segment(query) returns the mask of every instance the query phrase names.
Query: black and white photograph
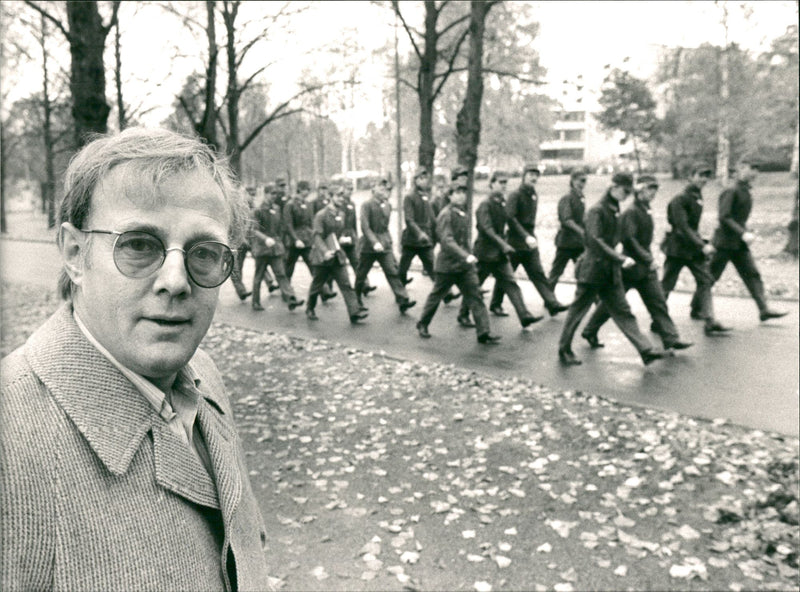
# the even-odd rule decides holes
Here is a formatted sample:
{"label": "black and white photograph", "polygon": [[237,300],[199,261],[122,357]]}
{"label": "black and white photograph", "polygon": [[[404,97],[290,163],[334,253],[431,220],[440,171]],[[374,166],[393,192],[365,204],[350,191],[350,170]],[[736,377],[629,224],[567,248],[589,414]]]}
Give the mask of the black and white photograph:
{"label": "black and white photograph", "polygon": [[0,11],[0,587],[4,591],[535,591],[797,591],[800,586],[800,246],[798,2],[791,0],[182,0],[3,0]]}

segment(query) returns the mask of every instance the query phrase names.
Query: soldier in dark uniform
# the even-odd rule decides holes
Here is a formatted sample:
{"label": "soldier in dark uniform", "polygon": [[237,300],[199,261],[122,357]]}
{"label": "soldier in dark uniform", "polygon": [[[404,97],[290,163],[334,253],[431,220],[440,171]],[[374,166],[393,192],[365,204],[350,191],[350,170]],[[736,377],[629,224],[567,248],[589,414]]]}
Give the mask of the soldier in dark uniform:
{"label": "soldier in dark uniform", "polygon": [[362,204],[360,219],[362,234],[360,241],[359,262],[356,273],[355,290],[361,305],[368,273],[376,261],[380,264],[387,281],[393,292],[400,311],[404,313],[417,303],[410,299],[404,285],[400,279],[396,262],[393,254],[392,239],[389,229],[391,206],[388,201],[390,185],[388,179],[383,179],[372,188],[372,197]]}
{"label": "soldier in dark uniform", "polygon": [[402,282],[405,286],[413,280],[407,276],[408,270],[414,257],[418,257],[429,277],[433,278],[435,231],[436,220],[429,195],[430,179],[429,173],[425,167],[419,167],[414,177],[414,190],[404,198],[403,205],[405,227],[401,239],[401,256],[399,264],[399,274]]}
{"label": "soldier in dark uniform", "polygon": [[587,180],[587,175],[581,171],[574,171],[570,177],[570,189],[569,193],[560,198],[558,205],[558,215],[560,226],[555,240],[556,252],[548,279],[551,289],[555,290],[557,284],[566,267],[567,263],[571,260],[574,264],[583,252],[584,248],[584,228],[585,204],[584,190]]}
{"label": "soldier in dark uniform", "polygon": [[445,179],[441,175],[436,175],[432,184],[431,191],[431,205],[435,219],[444,207],[449,203],[448,192]]}
{"label": "soldier in dark uniform", "polygon": [[416,326],[420,337],[430,338],[428,327],[434,316],[440,303],[453,285],[458,285],[464,298],[471,310],[476,322],[478,342],[484,344],[494,344],[501,340],[499,336],[491,334],[488,313],[481,296],[476,267],[477,259],[470,251],[468,239],[468,229],[467,216],[464,210],[466,199],[466,189],[457,185],[450,196],[451,203],[442,210],[437,219],[437,233],[441,247],[435,262],[435,280],[433,288],[426,301],[419,321]]}
{"label": "soldier in dark uniform", "polygon": [[[515,250],[509,257],[513,271],[521,264],[543,300],[548,312],[553,316],[569,308],[557,300],[548,281],[541,263],[537,240],[535,236],[535,226],[538,203],[538,198],[535,188],[540,172],[536,165],[525,165],[521,186],[509,196],[506,206],[509,219],[508,241]],[[490,304],[490,311],[497,316],[507,316],[502,307],[504,293],[500,285],[495,285]]]}
{"label": "soldier in dark uniform", "polygon": [[[635,265],[621,270],[624,290],[636,289],[658,329],[665,350],[679,350],[691,347],[691,343],[681,341],[677,329],[669,315],[662,289],[657,276],[657,266],[650,248],[653,237],[654,225],[650,205],[655,196],[659,186],[655,176],[641,176],[637,182],[634,201],[621,215],[619,222],[624,255],[635,261]],[[601,301],[582,331],[582,335],[589,343],[592,348],[604,347],[603,343],[599,341],[598,332],[602,326],[611,316],[605,303]]]}
{"label": "soldier in dark uniform", "polygon": [[318,320],[315,310],[318,297],[324,297],[323,290],[331,278],[336,282],[345,302],[350,320],[353,324],[367,317],[368,313],[360,306],[347,274],[347,258],[338,241],[345,227],[344,215],[341,209],[345,206],[341,197],[336,197],[337,202],[331,201],[314,216],[312,246],[310,256],[313,279],[309,289],[308,302],[306,313],[308,320]]}
{"label": "soldier in dark uniform", "polygon": [[312,202],[312,207],[314,215],[327,206],[331,201],[332,194],[329,188],[328,182],[319,182],[317,193],[315,198]]}
{"label": "soldier in dark uniform", "polygon": [[[287,251],[285,264],[287,277],[292,279],[297,259],[302,258],[311,272],[310,252],[313,233],[313,223],[314,215],[312,205],[307,201],[311,190],[307,182],[298,182],[297,195],[286,202],[283,208],[283,221],[286,232],[286,239]],[[333,298],[336,294],[326,287],[322,293],[323,301]]]}
{"label": "soldier in dark uniform", "polygon": [[757,169],[749,159],[741,159],[736,168],[736,181],[734,187],[725,190],[720,194],[718,211],[719,225],[714,234],[712,242],[716,250],[711,259],[710,266],[711,274],[715,282],[720,278],[728,262],[732,262],[735,268],[757,305],[761,321],[786,316],[787,312],[770,309],[766,300],[764,285],[749,247],[756,236],[745,227],[752,208],[751,185],[757,174]]}
{"label": "soldier in dark uniform", "polygon": [[[505,207],[505,194],[508,178],[504,172],[494,172],[490,180],[490,194],[478,207],[476,213],[476,223],[477,235],[474,245],[473,253],[477,259],[477,271],[479,287],[490,274],[495,278],[495,283],[500,285],[511,301],[523,328],[543,319],[542,317],[533,315],[527,308],[524,302],[522,292],[515,280],[508,257],[515,250],[506,240],[507,213]],[[469,318],[469,310],[467,302],[463,300],[459,316]]]}
{"label": "soldier in dark uniform", "polygon": [[[243,266],[247,253],[251,249],[246,239],[234,251],[235,255],[234,266],[231,276],[231,280],[241,301],[243,301],[253,293],[247,290],[243,282]],[[248,195],[248,203],[252,213],[256,192],[256,187],[247,187],[246,191]]]}
{"label": "soldier in dark uniform", "polygon": [[[711,291],[713,281],[709,266],[709,258],[715,251],[714,246],[700,236],[698,230],[703,208],[702,188],[712,177],[712,168],[704,163],[696,163],[692,168],[689,183],[681,194],[677,195],[669,202],[667,210],[668,221],[671,227],[662,244],[662,249],[666,255],[662,279],[662,288],[666,299],[675,286],[682,268],[688,266],[697,284],[691,314],[692,318],[705,320],[705,335],[713,336],[723,334],[731,329],[715,321]],[[653,329],[657,331],[658,327],[653,324]]]}
{"label": "soldier in dark uniform", "polygon": [[[437,220],[440,213],[450,202],[450,196],[456,188],[462,188],[466,193],[468,184],[468,178],[469,172],[467,168],[461,165],[457,165],[451,171],[451,186],[437,195],[432,205],[432,209]],[[448,304],[462,295],[452,287],[443,298],[444,303]],[[475,327],[474,323],[470,320],[468,316],[459,315],[458,320],[461,325],[467,327]]]}
{"label": "soldier in dark uniform", "polygon": [[253,282],[253,289],[252,308],[256,311],[264,311],[260,297],[262,283],[265,279],[265,273],[268,266],[272,269],[283,298],[291,311],[305,302],[297,299],[291,284],[286,274],[284,264],[285,248],[283,242],[283,235],[282,212],[276,201],[277,196],[273,195],[264,200],[261,205],[254,213],[250,236],[250,244],[252,253],[255,260],[255,270]]}
{"label": "soldier in dark uniform", "polygon": [[571,305],[560,337],[558,353],[561,363],[567,365],[577,365],[581,363],[571,349],[572,340],[579,324],[597,297],[604,303],[611,317],[620,329],[636,348],[646,366],[664,356],[663,352],[653,350],[652,344],[641,332],[626,300],[622,280],[621,269],[635,266],[635,260],[628,256],[617,253],[615,248],[619,240],[618,220],[620,204],[632,191],[633,182],[632,175],[625,173],[616,173],[612,179],[612,184],[599,202],[588,210],[585,223],[585,250],[577,266],[577,286],[574,300]]}

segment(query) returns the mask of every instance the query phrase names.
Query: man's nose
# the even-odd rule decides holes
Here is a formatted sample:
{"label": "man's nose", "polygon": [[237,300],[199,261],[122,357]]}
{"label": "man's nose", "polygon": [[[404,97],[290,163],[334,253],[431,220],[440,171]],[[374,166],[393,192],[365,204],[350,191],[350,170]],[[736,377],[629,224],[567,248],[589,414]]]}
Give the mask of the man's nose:
{"label": "man's nose", "polygon": [[190,291],[191,287],[187,271],[185,265],[184,253],[182,249],[167,249],[164,262],[158,271],[156,280],[154,284],[154,289],[158,292],[165,291],[174,296]]}

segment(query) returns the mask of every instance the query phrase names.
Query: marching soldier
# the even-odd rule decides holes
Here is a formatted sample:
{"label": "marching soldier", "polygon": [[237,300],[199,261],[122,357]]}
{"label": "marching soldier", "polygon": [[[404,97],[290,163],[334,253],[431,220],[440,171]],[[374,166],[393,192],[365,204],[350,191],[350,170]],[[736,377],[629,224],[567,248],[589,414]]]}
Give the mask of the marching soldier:
{"label": "marching soldier", "polygon": [[[344,182],[337,190],[337,194],[340,198],[341,207],[339,208],[344,217],[344,228],[339,240],[341,248],[345,253],[353,270],[354,277],[358,266],[359,259],[357,247],[358,243],[358,227],[356,209],[351,199],[352,193],[352,187],[348,182]],[[375,286],[370,285],[367,278],[363,290],[365,296],[375,290]]]}
{"label": "marching soldier", "polygon": [[[512,303],[523,328],[541,320],[542,316],[534,316],[527,308],[524,302],[522,292],[515,280],[508,256],[516,250],[506,241],[505,234],[507,219],[505,192],[508,181],[507,174],[500,172],[494,172],[490,180],[490,195],[478,207],[476,213],[477,236],[474,245],[474,254],[477,259],[477,279],[480,287],[489,275],[494,276],[496,284],[500,285]],[[466,300],[462,302],[459,318],[469,321],[469,309]]]}
{"label": "marching soldier", "polygon": [[282,211],[276,202],[277,196],[273,195],[263,201],[260,207],[254,213],[254,219],[251,227],[250,240],[251,249],[255,262],[255,270],[253,282],[253,289],[252,308],[256,311],[264,311],[260,298],[261,285],[264,280],[267,267],[271,268],[277,281],[283,299],[287,304],[290,312],[305,302],[297,299],[291,284],[286,274],[284,264],[285,248],[282,240],[283,236]]}
{"label": "marching soldier", "polygon": [[368,313],[360,307],[357,297],[350,283],[346,268],[347,258],[338,241],[345,227],[345,220],[341,209],[344,205],[342,198],[337,196],[338,203],[330,202],[314,216],[312,246],[310,256],[312,275],[313,279],[309,291],[306,315],[309,320],[318,320],[315,309],[319,295],[325,299],[323,291],[329,280],[333,279],[338,285],[345,303],[351,323],[356,323],[367,317]]}
{"label": "marching soldier", "polygon": [[[664,350],[681,350],[690,347],[692,343],[681,341],[677,329],[669,315],[662,288],[657,276],[657,266],[650,248],[653,237],[654,226],[650,205],[655,196],[659,186],[655,176],[641,176],[638,181],[634,195],[634,202],[620,215],[621,240],[623,247],[623,254],[635,261],[635,265],[622,269],[622,278],[624,290],[636,289],[648,311],[662,340]],[[593,349],[605,346],[599,341],[598,332],[602,326],[611,316],[605,303],[600,302],[581,333]]]}
{"label": "marching soldier", "polygon": [[[712,168],[704,163],[696,163],[692,169],[689,183],[681,194],[677,195],[669,202],[667,210],[668,220],[671,227],[662,244],[662,249],[666,255],[662,279],[662,287],[666,300],[675,286],[680,273],[683,267],[688,267],[696,282],[696,287],[691,314],[691,318],[705,320],[704,332],[709,336],[716,336],[731,330],[715,321],[711,291],[713,280],[709,265],[709,258],[716,250],[714,246],[700,236],[698,229],[703,209],[702,189],[712,177]],[[653,330],[660,329],[654,324]]]}
{"label": "marching soldier", "polygon": [[[536,165],[529,164],[525,166],[520,187],[509,196],[506,206],[509,220],[508,242],[516,250],[509,257],[513,271],[521,264],[531,281],[543,299],[547,311],[553,316],[569,308],[557,300],[545,274],[541,261],[535,231],[535,226],[538,203],[538,197],[534,187],[541,173]],[[497,316],[509,316],[502,307],[504,293],[499,285],[495,285],[491,298],[490,311]]]}
{"label": "marching soldier", "polygon": [[360,241],[359,263],[356,274],[355,291],[361,304],[368,274],[376,260],[380,265],[388,283],[392,290],[401,313],[405,312],[417,303],[409,298],[405,287],[400,279],[397,266],[392,249],[392,239],[389,229],[391,206],[388,201],[390,185],[388,179],[383,179],[372,188],[372,197],[362,204],[360,220],[362,235]]}
{"label": "marching soldier", "polygon": [[560,198],[558,205],[558,215],[560,226],[555,240],[556,252],[548,279],[551,289],[554,290],[569,261],[576,262],[584,250],[584,229],[585,203],[584,190],[587,180],[587,175],[582,171],[574,171],[570,177],[570,189],[569,193]]}
{"label": "marching soldier", "polygon": [[751,185],[757,174],[757,169],[751,160],[744,158],[737,163],[734,187],[725,190],[720,194],[718,211],[719,225],[714,234],[712,242],[716,250],[711,259],[710,270],[715,283],[720,278],[728,262],[732,262],[735,268],[757,305],[761,321],[783,317],[787,312],[770,309],[767,303],[763,281],[757,268],[750,248],[755,236],[746,226],[752,207]]}
{"label": "marching soldier", "polygon": [[[235,250],[234,268],[231,274],[231,280],[234,286],[239,299],[243,301],[253,293],[247,290],[243,282],[243,264],[250,247],[246,239]],[[248,195],[248,204],[251,211],[253,210],[256,191],[256,187],[247,187],[246,191]]]}
{"label": "marching soldier", "polygon": [[[313,223],[314,215],[312,205],[307,201],[310,193],[310,185],[303,180],[297,183],[297,195],[286,202],[283,209],[283,220],[286,231],[287,252],[285,265],[287,277],[292,279],[297,259],[302,258],[311,272],[310,252],[313,233]],[[333,298],[336,294],[326,287],[322,293],[323,301]]]}
{"label": "marching soldier", "polygon": [[312,202],[312,207],[314,215],[326,207],[331,201],[331,194],[328,183],[323,181],[319,183],[316,197]]}
{"label": "marching soldier", "polygon": [[433,279],[435,232],[436,220],[428,192],[430,185],[430,177],[426,167],[420,167],[414,177],[414,190],[404,198],[403,204],[405,227],[401,239],[401,256],[399,264],[399,275],[404,285],[409,284],[413,278],[407,278],[408,269],[414,257],[418,257],[425,271]]}
{"label": "marching soldier", "polygon": [[628,173],[616,173],[612,179],[612,185],[599,202],[587,211],[585,229],[585,251],[578,264],[577,275],[577,287],[574,300],[569,309],[559,342],[558,356],[561,363],[568,366],[582,364],[571,349],[571,343],[578,326],[597,297],[604,303],[611,317],[620,329],[636,348],[645,365],[664,357],[664,352],[655,351],[647,338],[642,334],[626,300],[620,269],[634,266],[636,262],[631,257],[617,253],[619,204],[632,193],[633,179]]}
{"label": "marching soldier", "polygon": [[441,248],[435,262],[435,280],[433,288],[426,300],[422,314],[416,326],[421,338],[430,338],[428,327],[434,316],[440,303],[454,284],[459,286],[464,299],[471,310],[476,322],[477,341],[482,344],[497,344],[501,337],[491,334],[488,313],[481,296],[476,267],[477,259],[469,250],[467,217],[464,209],[466,201],[466,189],[457,185],[450,196],[451,203],[442,210],[437,219],[437,233]]}

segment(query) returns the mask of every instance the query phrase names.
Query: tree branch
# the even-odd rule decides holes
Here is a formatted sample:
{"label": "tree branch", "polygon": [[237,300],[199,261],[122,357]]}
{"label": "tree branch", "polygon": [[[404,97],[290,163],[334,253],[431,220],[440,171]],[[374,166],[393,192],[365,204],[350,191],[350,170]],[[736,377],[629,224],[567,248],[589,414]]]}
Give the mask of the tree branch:
{"label": "tree branch", "polygon": [[451,22],[446,26],[439,32],[439,38],[443,37],[449,30],[463,22],[468,20],[470,17],[469,13]]}
{"label": "tree branch", "polygon": [[464,30],[454,46],[452,53],[448,59],[447,68],[443,73],[438,74],[434,74],[433,79],[442,78],[433,93],[431,98],[434,99],[440,94],[447,79],[455,70],[454,67],[454,63],[459,53],[461,46],[468,35],[469,29],[467,26]]}
{"label": "tree branch", "polygon": [[63,24],[46,10],[40,7],[35,3],[31,0],[24,0],[25,4],[38,12],[43,16],[49,20],[63,33],[68,42],[72,43],[72,37]]}
{"label": "tree branch", "polygon": [[405,79],[401,78],[399,80],[400,83],[404,84],[408,87],[416,92],[418,92],[418,86],[414,85]]}
{"label": "tree branch", "polygon": [[112,3],[112,14],[109,22],[107,26],[103,27],[104,34],[107,35],[110,30],[117,24],[118,18],[118,13],[120,6],[120,0],[114,0]]}
{"label": "tree branch", "polygon": [[184,112],[189,119],[192,125],[195,130],[199,128],[201,122],[196,121],[193,113],[189,105],[186,101],[183,96],[178,96],[179,102]]}
{"label": "tree branch", "polygon": [[398,0],[392,0],[392,4],[395,13],[399,18],[417,56],[421,61],[422,57],[422,53],[419,48],[414,38],[414,32],[419,36],[423,36],[419,32],[411,30],[400,11]]}

